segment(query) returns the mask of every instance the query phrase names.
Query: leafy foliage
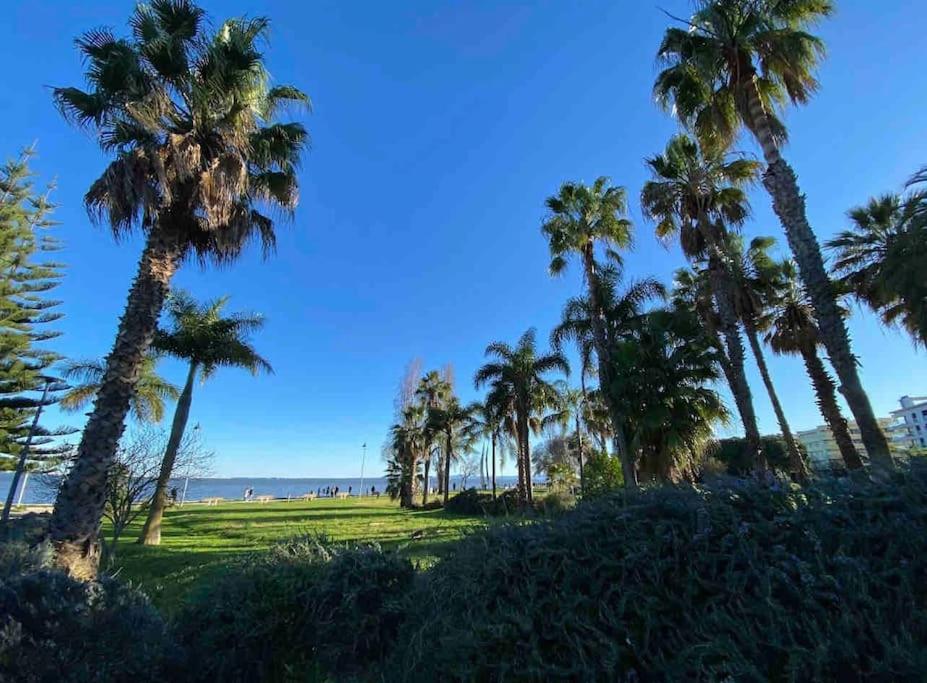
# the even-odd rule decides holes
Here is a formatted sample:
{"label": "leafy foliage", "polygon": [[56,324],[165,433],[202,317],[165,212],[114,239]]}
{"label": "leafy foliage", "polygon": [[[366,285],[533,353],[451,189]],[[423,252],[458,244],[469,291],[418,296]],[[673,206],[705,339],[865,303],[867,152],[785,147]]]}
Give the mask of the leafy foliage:
{"label": "leafy foliage", "polygon": [[596,498],[616,491],[623,486],[623,476],[620,462],[615,458],[599,451],[590,455],[585,466],[585,487],[584,496],[588,498]]}
{"label": "leafy foliage", "polygon": [[528,525],[496,527],[463,541],[454,556],[438,564],[410,597],[411,610],[394,657],[382,670],[388,680],[771,680],[810,681],[919,680],[927,662],[927,467],[919,466],[886,484],[829,482],[804,490],[743,483],[711,489],[662,487],[587,503],[559,519]]}
{"label": "leafy foliage", "polygon": [[113,579],[84,584],[60,572],[43,568],[43,559],[35,554],[12,551],[0,546],[0,679],[21,681],[25,683],[55,681],[80,683],[118,681],[158,681],[167,675],[176,655],[166,625],[144,595],[132,588]]}

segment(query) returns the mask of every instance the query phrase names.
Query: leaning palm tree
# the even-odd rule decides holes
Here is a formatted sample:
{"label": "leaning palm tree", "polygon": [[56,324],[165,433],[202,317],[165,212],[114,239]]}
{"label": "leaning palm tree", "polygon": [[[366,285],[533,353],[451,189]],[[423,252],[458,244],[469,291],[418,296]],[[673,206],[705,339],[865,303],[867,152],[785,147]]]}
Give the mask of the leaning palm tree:
{"label": "leaning palm tree", "polygon": [[98,565],[98,533],[103,509],[105,485],[146,351],[152,339],[171,279],[181,263],[192,257],[202,262],[231,263],[254,238],[270,250],[274,244],[273,212],[288,216],[298,203],[297,164],[309,138],[302,124],[276,122],[283,104],[308,105],[308,96],[290,86],[270,87],[262,50],[269,26],[266,18],[230,19],[211,30],[203,11],[190,0],[152,0],[150,4],[139,4],[131,18],[131,36],[120,39],[104,28],[90,31],[76,41],[86,67],[87,89],[60,87],[53,90],[55,101],[65,116],[81,128],[90,128],[112,161],[84,198],[92,218],[107,221],[117,238],[138,230],[145,236],[145,245],[94,407],[77,450],[76,460],[58,495],[49,529],[59,565],[77,576],[94,576]]}
{"label": "leaning palm tree", "polygon": [[[159,422],[163,419],[166,401],[176,401],[180,394],[180,389],[156,373],[158,355],[149,352],[144,358],[139,368],[139,375],[135,389],[130,402],[130,415],[139,422]],[[106,365],[100,360],[69,361],[63,368],[63,377],[71,383],[76,383],[61,399],[59,406],[67,411],[78,411],[86,407],[99,393]]]}
{"label": "leaning palm tree", "polygon": [[175,410],[171,430],[147,518],[138,541],[146,545],[160,544],[163,512],[166,506],[168,485],[190,412],[194,384],[198,376],[205,382],[221,367],[234,367],[246,369],[253,374],[272,371],[270,364],[258,354],[248,340],[248,334],[263,327],[264,317],[254,314],[236,314],[222,316],[229,297],[224,297],[202,304],[195,301],[186,292],[176,291],[171,296],[168,307],[171,329],[157,331],[153,343],[154,349],[188,362],[187,377]]}
{"label": "leaning palm tree", "polygon": [[695,11],[682,27],[667,29],[657,56],[667,66],[658,76],[653,90],[658,101],[694,130],[705,146],[724,150],[744,127],[755,137],[761,147],[766,166],[763,183],[772,198],[773,208],[782,224],[815,311],[822,340],[841,383],[841,389],[859,425],[863,442],[873,464],[885,470],[893,467],[888,444],[861,383],[846,327],[816,236],[807,219],[804,199],[794,171],[780,154],[787,133],[779,115],[785,103],[805,104],[819,87],[814,74],[825,51],[823,42],[806,29],[833,12],[833,0],[697,0]]}
{"label": "leaning palm tree", "polygon": [[632,225],[627,216],[627,199],[625,188],[610,185],[607,177],[599,177],[591,186],[570,182],[563,184],[558,194],[548,198],[546,202],[549,214],[542,226],[542,232],[548,240],[551,257],[549,269],[554,276],[564,272],[570,256],[577,256],[581,260],[590,310],[591,332],[598,364],[600,386],[603,387],[612,422],[616,449],[621,457],[626,486],[636,486],[636,479],[622,424],[624,420],[610,396],[609,388],[613,380],[610,359],[610,348],[613,342],[607,335],[604,306],[600,298],[600,265],[596,258],[596,247],[601,244],[608,260],[621,263],[620,250],[630,248],[632,241]]}
{"label": "leaning palm tree", "polygon": [[533,419],[559,403],[559,397],[556,387],[547,378],[550,372],[558,371],[569,374],[569,365],[563,354],[558,351],[539,355],[536,348],[536,334],[534,329],[530,329],[522,335],[515,347],[502,342],[493,342],[486,348],[486,357],[493,359],[477,370],[474,380],[477,389],[490,383],[497,403],[512,406],[515,414],[515,438],[518,448],[519,498],[522,504],[530,504],[533,499],[531,479],[531,467],[529,437]]}
{"label": "leaning palm tree", "polygon": [[826,243],[836,256],[834,267],[843,288],[878,313],[886,326],[899,325],[910,333],[915,342],[927,346],[927,281],[923,275],[927,257],[927,191],[918,191],[906,196],[888,194],[871,200],[864,206],[856,207],[848,213],[853,226]]}
{"label": "leaning palm tree", "polygon": [[782,268],[785,278],[772,313],[772,321],[766,339],[772,349],[778,354],[795,354],[801,356],[814,389],[821,412],[834,437],[846,466],[849,470],[863,468],[863,462],[853,443],[846,421],[839,408],[834,383],[817,352],[821,340],[818,326],[808,299],[797,279],[794,265],[786,261]]}
{"label": "leaning palm tree", "polygon": [[786,417],[767,366],[759,335],[769,324],[768,312],[772,301],[781,287],[782,269],[769,253],[776,241],[770,237],[757,237],[752,239],[746,249],[741,235],[733,234],[727,238],[727,252],[734,284],[733,291],[735,310],[742,324],[763,382],[769,396],[785,443],[792,475],[801,482],[808,477],[808,469],[799,449]]}
{"label": "leaning palm tree", "polygon": [[645,184],[641,194],[641,202],[644,213],[656,222],[656,235],[663,240],[678,237],[684,253],[692,262],[707,258],[713,293],[717,307],[721,332],[726,343],[732,391],[745,432],[749,457],[759,470],[766,467],[750,388],[746,378],[743,347],[734,302],[734,288],[725,252],[726,235],[730,229],[740,227],[750,213],[745,188],[755,179],[758,167],[755,162],[742,158],[732,158],[723,153],[704,148],[686,134],[672,137],[664,152],[646,160],[654,178]]}

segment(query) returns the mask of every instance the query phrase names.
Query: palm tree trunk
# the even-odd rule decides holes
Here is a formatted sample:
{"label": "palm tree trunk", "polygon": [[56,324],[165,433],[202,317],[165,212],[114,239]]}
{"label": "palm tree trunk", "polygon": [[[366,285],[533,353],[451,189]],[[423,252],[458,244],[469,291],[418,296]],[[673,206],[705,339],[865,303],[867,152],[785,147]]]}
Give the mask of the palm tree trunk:
{"label": "palm tree trunk", "polygon": [[807,480],[809,472],[789,426],[770,375],[759,340],[755,324],[752,320],[744,318],[744,326],[752,351],[775,413],[786,445],[791,473],[797,480],[803,482]]}
{"label": "palm tree trunk", "polygon": [[820,410],[835,439],[848,471],[862,468],[864,464],[853,442],[846,422],[837,403],[835,386],[823,363],[819,357],[814,346],[809,346],[800,350],[809,376],[812,382]]}
{"label": "palm tree trunk", "polygon": [[450,471],[452,452],[452,435],[449,430],[446,435],[446,447],[444,457],[444,465],[443,474],[444,478],[443,487],[443,503],[446,507],[448,501],[449,495],[450,484],[449,480],[450,476]]}
{"label": "palm tree trunk", "polygon": [[192,393],[198,367],[196,362],[191,362],[189,368],[186,382],[176,405],[171,430],[147,518],[137,542],[144,545],[160,545],[161,529],[163,514],[167,504],[167,492],[170,479],[188,420],[192,399]]}
{"label": "palm tree trunk", "polygon": [[431,459],[430,454],[425,458],[424,471],[423,501],[422,502],[423,506],[427,505],[428,499],[429,489],[430,485],[429,482]]}
{"label": "palm tree trunk", "polygon": [[492,432],[491,439],[492,470],[491,474],[492,496],[494,501],[496,498],[496,434]]}
{"label": "palm tree trunk", "polygon": [[[748,458],[753,461],[756,470],[765,470],[766,463],[761,444],[761,439],[756,419],[750,388],[746,378],[744,363],[744,351],[738,327],[737,318],[732,295],[729,289],[731,282],[727,274],[717,245],[712,244],[709,259],[709,271],[714,297],[718,308],[721,331],[727,346],[727,356],[730,366],[730,379],[731,388],[745,432]],[[709,242],[713,242],[708,227],[702,232]]]}
{"label": "palm tree trunk", "polygon": [[532,464],[530,454],[529,430],[526,418],[524,426],[524,461],[525,485],[527,496],[527,502],[529,505],[533,504],[533,492],[532,469]]}
{"label": "palm tree trunk", "polygon": [[58,494],[49,527],[50,538],[55,548],[57,565],[76,577],[89,579],[96,576],[99,562],[99,532],[105,501],[106,483],[125,424],[125,420],[144,356],[151,343],[170,282],[182,256],[182,250],[175,239],[156,226],[149,235],[128,299],[125,311],[120,321],[114,346],[108,357],[102,383],[79,445],[75,461]]}
{"label": "palm tree trunk", "polygon": [[578,457],[581,497],[584,493],[584,460],[582,432],[580,426],[580,417],[578,412],[575,417],[578,445]]}
{"label": "palm tree trunk", "polygon": [[604,325],[604,313],[599,297],[597,287],[598,279],[591,243],[583,252],[584,266],[592,313],[592,325],[599,371],[599,380],[600,388],[609,410],[609,414],[613,427],[613,436],[614,446],[621,460],[625,487],[636,488],[638,484],[634,456],[629,450],[624,429],[624,417],[612,394],[612,380],[610,351]]}
{"label": "palm tree trunk", "polygon": [[748,126],[760,143],[767,166],[762,182],[773,199],[773,208],[782,224],[816,315],[821,339],[840,381],[840,390],[846,399],[860,430],[861,438],[873,467],[886,471],[892,470],[894,466],[886,437],[877,420],[868,397],[860,381],[857,368],[858,362],[851,349],[849,335],[838,305],[832,282],[828,276],[817,239],[807,219],[804,197],[801,193],[795,172],[780,155],[754,80],[747,89],[750,120]]}
{"label": "palm tree trunk", "polygon": [[415,455],[414,449],[409,449],[402,459],[401,467],[402,469],[402,479],[400,489],[400,507],[407,509],[412,507],[414,492],[414,480],[416,468]]}
{"label": "palm tree trunk", "polygon": [[524,450],[523,437],[523,432],[521,426],[521,414],[516,415],[516,423],[515,428],[516,434],[517,456],[516,456],[518,472],[518,496],[520,505],[524,505],[527,500],[527,496],[525,484]]}

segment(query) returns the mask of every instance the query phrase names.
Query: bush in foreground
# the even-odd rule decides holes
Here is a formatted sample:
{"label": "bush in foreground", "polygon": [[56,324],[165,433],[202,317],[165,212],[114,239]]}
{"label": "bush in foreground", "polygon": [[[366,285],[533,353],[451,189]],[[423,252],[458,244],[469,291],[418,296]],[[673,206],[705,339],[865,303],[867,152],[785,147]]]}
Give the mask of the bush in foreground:
{"label": "bush in foreground", "polygon": [[885,485],[828,483],[808,490],[773,489],[751,484],[714,490],[662,488],[638,494],[607,497],[550,522],[493,529],[465,540],[453,556],[438,564],[416,588],[394,657],[380,669],[393,680],[561,680],[916,681],[927,668],[927,468],[921,466]]}
{"label": "bush in foreground", "polygon": [[21,682],[70,681],[84,683],[95,681],[140,682],[161,680],[167,673],[175,653],[164,622],[145,597],[131,587],[109,578],[93,583],[78,582],[59,571],[43,567],[48,554],[41,551],[30,551],[7,543],[0,546],[0,680]]}
{"label": "bush in foreground", "polygon": [[176,619],[176,634],[187,650],[186,680],[225,681],[327,680],[358,669],[382,658],[393,641],[406,605],[401,603],[411,584],[414,570],[408,561],[374,547],[334,546],[314,537],[302,537],[279,544],[269,552],[248,559],[232,567],[193,596]]}

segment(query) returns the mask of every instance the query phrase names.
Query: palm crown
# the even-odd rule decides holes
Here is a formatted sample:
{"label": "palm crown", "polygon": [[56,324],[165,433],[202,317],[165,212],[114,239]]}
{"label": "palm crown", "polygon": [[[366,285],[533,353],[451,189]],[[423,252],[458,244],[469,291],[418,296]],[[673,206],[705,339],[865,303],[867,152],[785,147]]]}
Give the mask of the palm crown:
{"label": "palm crown", "polygon": [[[665,151],[646,160],[654,178],[645,184],[640,197],[644,212],[656,222],[656,233],[659,238],[666,240],[678,235],[684,252],[692,259],[705,256],[706,242],[709,238],[721,240],[724,229],[741,225],[749,215],[749,205],[745,188],[756,179],[759,168],[758,162],[704,149],[688,135],[677,135],[670,140]],[[712,235],[705,235],[704,230],[712,230]]]}
{"label": "palm crown", "polygon": [[308,96],[290,86],[269,87],[261,50],[269,22],[263,18],[227,20],[210,36],[205,32],[203,11],[188,0],[155,0],[148,5],[140,4],[131,19],[132,37],[119,39],[106,29],[91,30],[76,41],[86,61],[87,90],[71,87],[54,88],[54,98],[65,115],[77,124],[96,128],[101,146],[116,157],[84,197],[91,214],[106,218],[117,235],[138,226],[147,232],[157,225],[171,233],[185,255],[191,251],[202,259],[227,260],[234,258],[251,238],[257,237],[267,250],[274,245],[274,229],[267,208],[294,209],[298,199],[296,167],[309,138],[302,124],[274,122],[282,103],[309,104]]}
{"label": "palm crown", "polygon": [[200,305],[184,291],[173,292],[167,311],[171,320],[171,330],[158,329],[152,346],[160,351],[189,361],[200,368],[202,377],[206,379],[220,367],[241,367],[256,375],[261,371],[272,373],[272,367],[254,348],[247,339],[250,333],[261,328],[264,323],[263,316],[256,314],[234,314],[224,317],[223,310],[229,300],[227,296]]}
{"label": "palm crown", "polygon": [[612,259],[621,261],[617,249],[630,246],[632,224],[624,215],[628,211],[625,188],[609,185],[609,178],[599,177],[591,186],[570,182],[562,184],[558,194],[548,198],[546,204],[550,214],[542,225],[542,231],[549,241],[551,257],[550,272],[557,275],[565,269],[570,254],[579,254],[589,258],[593,258],[595,242],[600,242],[605,245],[607,255]]}
{"label": "palm crown", "polygon": [[813,74],[824,54],[823,41],[805,30],[814,22],[831,14],[833,10],[833,0],[698,0],[695,11],[685,23],[688,27],[667,29],[657,56],[666,66],[657,79],[654,88],[655,97],[666,108],[672,107],[679,118],[694,129],[703,143],[715,149],[727,148],[743,123],[752,130],[756,123],[750,107],[750,98],[758,97],[771,133],[780,144],[787,136],[777,113],[786,102],[806,103],[819,87]]}

